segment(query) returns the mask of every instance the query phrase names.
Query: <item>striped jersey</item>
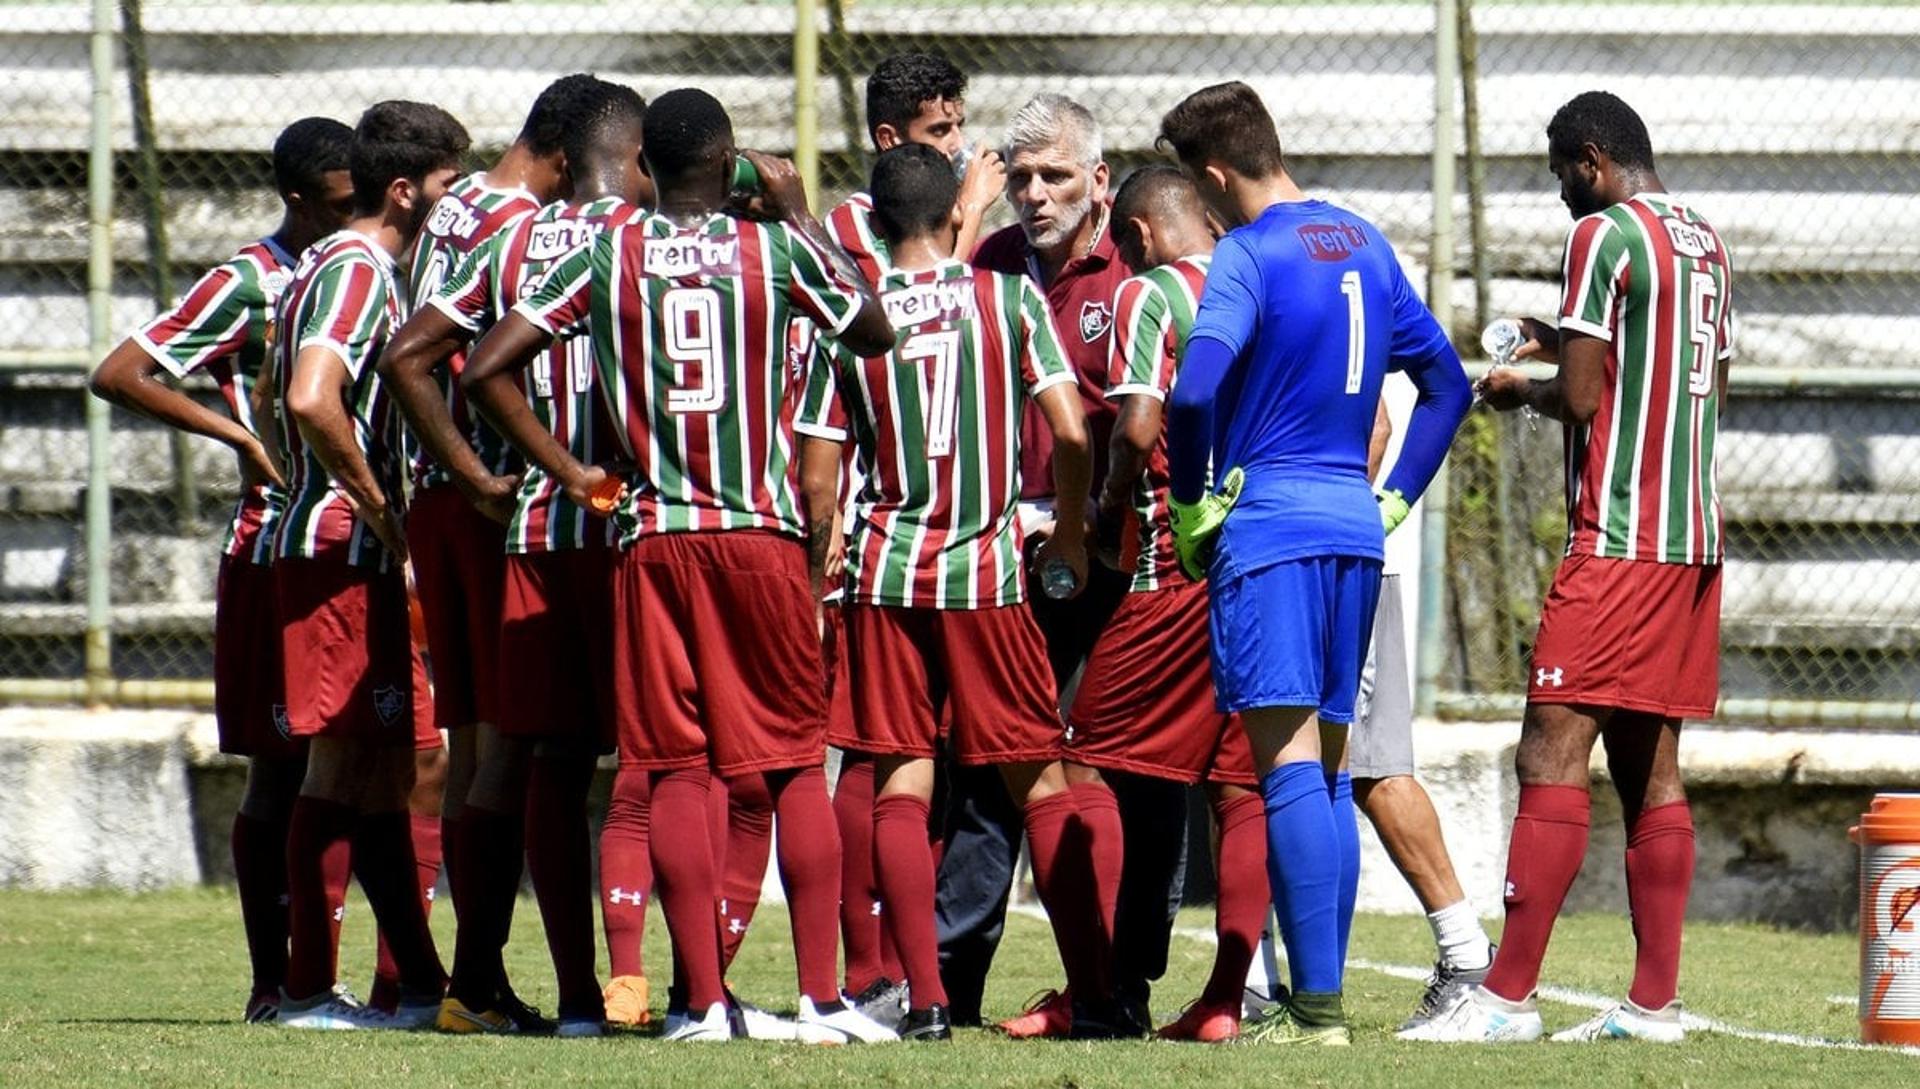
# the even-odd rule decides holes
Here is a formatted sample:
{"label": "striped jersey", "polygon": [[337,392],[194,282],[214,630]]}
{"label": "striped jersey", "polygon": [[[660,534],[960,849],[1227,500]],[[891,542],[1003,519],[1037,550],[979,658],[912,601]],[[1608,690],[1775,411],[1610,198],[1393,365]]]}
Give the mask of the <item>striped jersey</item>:
{"label": "striped jersey", "polygon": [[887,241],[877,230],[872,221],[872,197],[865,192],[855,192],[830,212],[825,225],[832,237],[852,259],[869,283],[877,284],[882,273],[892,265]]}
{"label": "striped jersey", "polygon": [[388,570],[390,556],[369,527],[354,514],[347,496],[310,448],[286,410],[286,395],[301,350],[318,346],[331,350],[345,365],[350,380],[342,393],[356,445],[396,515],[405,509],[402,422],[377,373],[377,358],[403,316],[392,257],[363,233],[342,229],[306,251],[280,303],[280,336],[274,350],[275,401],[284,463],[289,467],[288,496],[276,536],[276,556],[320,557],[342,554],[349,565]]}
{"label": "striped jersey", "polygon": [[1016,510],[1020,491],[1021,423],[1028,401],[1047,388],[1076,381],[1042,294],[1027,279],[947,260],[927,270],[891,269],[877,285],[896,335],[895,349],[867,360],[835,345],[816,354],[796,430],[856,445],[866,477],[854,501],[845,581],[852,601],[891,606],[963,610],[1013,605],[1023,602],[1022,539]]}
{"label": "striped jersey", "polygon": [[792,415],[798,376],[790,363],[791,326],[804,316],[835,336],[856,318],[862,301],[857,286],[842,281],[812,244],[783,224],[746,221],[716,213],[687,228],[664,216],[643,212],[603,230],[590,248],[559,261],[516,311],[557,336],[590,335],[597,379],[624,453],[639,469],[616,516],[622,548],[649,534],[763,528],[798,537],[802,531],[793,461]]}
{"label": "striped jersey", "polygon": [[1724,555],[1715,466],[1719,406],[1718,367],[1734,353],[1729,254],[1714,229],[1694,211],[1662,194],[1643,194],[1576,221],[1565,249],[1560,327],[1608,341],[1605,384],[1598,411],[1587,425],[1565,429],[1569,552],[1621,559],[1684,564],[1718,564]]}
{"label": "striped jersey", "polygon": [[[1185,257],[1126,279],[1117,289],[1114,301],[1115,326],[1110,345],[1108,400],[1140,394],[1164,402],[1171,391],[1205,284],[1210,256]],[[1132,591],[1149,591],[1183,583],[1169,520],[1169,490],[1171,485],[1164,428],[1139,481],[1134,485],[1132,508],[1121,553],[1132,569]]]}
{"label": "striped jersey", "polygon": [[[482,171],[455,180],[432,208],[417,235],[408,277],[408,293],[402,303],[415,307],[426,304],[475,250],[518,218],[538,210],[541,202],[525,189],[489,186]],[[490,472],[505,476],[522,468],[518,452],[467,404],[457,379],[465,361],[465,352],[457,352],[436,376],[454,422]],[[421,448],[412,452],[414,482],[417,488],[449,483],[451,475]]]}
{"label": "striped jersey", "polygon": [[[260,433],[251,409],[255,386],[273,348],[275,308],[291,277],[295,259],[271,236],[243,247],[235,256],[205,273],[172,309],[155,317],[132,337],[165,371],[181,379],[203,368],[212,375],[234,419],[251,432]],[[271,563],[273,523],[285,498],[280,488],[264,481],[244,488],[223,541],[223,554],[263,564]]]}
{"label": "striped jersey", "polygon": [[[579,204],[556,202],[517,220],[482,243],[428,302],[452,321],[479,337],[534,288],[540,277],[566,255],[587,247],[609,221],[632,213],[635,209],[617,196]],[[551,434],[579,461],[592,465],[615,450],[603,401],[594,392],[594,360],[589,341],[583,337],[558,341],[530,363],[521,383],[532,410]],[[608,542],[608,521],[570,501],[555,480],[537,465],[529,464],[517,497],[515,513],[508,528],[506,552],[516,554],[605,546]]]}

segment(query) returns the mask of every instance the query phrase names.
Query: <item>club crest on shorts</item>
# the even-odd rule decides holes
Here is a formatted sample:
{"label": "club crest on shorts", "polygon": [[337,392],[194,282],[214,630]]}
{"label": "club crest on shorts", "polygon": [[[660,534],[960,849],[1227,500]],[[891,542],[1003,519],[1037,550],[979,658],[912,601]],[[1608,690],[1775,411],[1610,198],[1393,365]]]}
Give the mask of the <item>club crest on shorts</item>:
{"label": "club crest on shorts", "polygon": [[1103,300],[1090,300],[1083,303],[1079,318],[1079,328],[1084,342],[1091,343],[1106,333],[1112,324],[1113,316],[1109,304]]}
{"label": "club crest on shorts", "polygon": [[272,705],[271,713],[272,717],[272,722],[276,730],[283,739],[291,739],[290,721],[285,703],[277,703]]}
{"label": "club crest on shorts", "polygon": [[406,709],[407,697],[396,686],[386,685],[375,689],[373,693],[374,707],[376,713],[383,725],[393,726]]}

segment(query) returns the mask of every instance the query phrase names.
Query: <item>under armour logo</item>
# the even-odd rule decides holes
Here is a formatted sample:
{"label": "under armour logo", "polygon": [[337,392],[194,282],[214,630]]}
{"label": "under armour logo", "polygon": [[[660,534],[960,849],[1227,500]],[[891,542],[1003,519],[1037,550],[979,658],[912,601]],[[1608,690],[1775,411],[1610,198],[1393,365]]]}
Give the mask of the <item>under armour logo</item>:
{"label": "under armour logo", "polygon": [[1557,688],[1563,686],[1564,672],[1564,667],[1556,667],[1551,670],[1540,668],[1536,668],[1535,687],[1545,687],[1550,685]]}
{"label": "under armour logo", "polygon": [[738,918],[729,918],[727,926],[728,933],[733,934],[743,934],[747,928],[746,922]]}
{"label": "under armour logo", "polygon": [[1513,881],[1506,881],[1504,888],[1504,898],[1509,900],[1517,898],[1517,893]]}
{"label": "under armour logo", "polygon": [[870,915],[874,917],[880,917],[882,914],[882,902],[878,900],[874,900],[871,905],[870,911]]}
{"label": "under armour logo", "polygon": [[339,923],[343,922],[346,914],[346,906],[342,904],[335,907],[332,912],[332,922]]}
{"label": "under armour logo", "polygon": [[437,899],[437,886],[429,886],[424,892],[424,900],[430,904]]}
{"label": "under armour logo", "polygon": [[626,904],[636,907],[641,906],[644,902],[645,896],[644,892],[636,890],[630,891],[617,886],[608,892],[608,901],[615,905]]}

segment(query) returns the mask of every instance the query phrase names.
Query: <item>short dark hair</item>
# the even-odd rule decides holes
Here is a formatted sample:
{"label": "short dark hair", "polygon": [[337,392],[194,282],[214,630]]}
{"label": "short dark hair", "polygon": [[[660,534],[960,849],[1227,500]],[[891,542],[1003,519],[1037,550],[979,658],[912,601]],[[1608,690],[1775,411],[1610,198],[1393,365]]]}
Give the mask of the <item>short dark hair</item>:
{"label": "short dark hair", "polygon": [[705,91],[695,88],[682,88],[667,92],[655,99],[646,111],[643,123],[643,145],[647,164],[657,177],[676,179],[683,177],[732,143],[733,135],[730,118],[721,103]]}
{"label": "short dark hair", "polygon": [[577,127],[600,95],[603,82],[590,74],[578,73],[557,78],[545,88],[535,100],[516,139],[535,155],[546,156],[561,150],[570,131]]}
{"label": "short dark hair", "polygon": [[1649,133],[1640,116],[1618,96],[1604,91],[1590,91],[1578,95],[1557,110],[1547,127],[1550,154],[1567,159],[1572,159],[1583,145],[1591,143],[1617,164],[1628,169],[1654,170],[1654,160]]}
{"label": "short dark hair", "polygon": [[964,98],[968,83],[967,75],[945,57],[925,52],[906,52],[888,56],[877,65],[868,80],[866,90],[866,117],[870,138],[875,137],[880,124],[889,124],[902,134],[918,114],[923,103],[944,99],[958,101]]}
{"label": "short dark hair", "polygon": [[1133,219],[1150,217],[1155,211],[1176,211],[1182,206],[1189,207],[1196,216],[1204,216],[1197,188],[1191,178],[1181,169],[1161,162],[1140,167],[1129,174],[1116,191],[1109,219],[1116,241],[1128,242],[1133,232]]}
{"label": "short dark hair", "polygon": [[277,192],[284,197],[296,193],[318,196],[326,173],[349,169],[354,129],[335,119],[315,116],[300,119],[283,130],[276,139],[272,150],[273,172]]}
{"label": "short dark hair", "polygon": [[874,218],[882,234],[892,243],[932,233],[950,219],[958,191],[958,180],[950,160],[933,147],[915,143],[904,143],[880,154],[875,163],[870,181]]}
{"label": "short dark hair", "polygon": [[402,100],[387,100],[371,106],[361,115],[354,131],[350,157],[355,213],[365,215],[377,211],[383,204],[387,187],[397,177],[419,182],[435,170],[457,165],[470,146],[470,138],[462,124],[439,106]]}
{"label": "short dark hair", "polygon": [[[577,122],[564,135],[562,144],[569,166],[576,178],[608,164],[598,161],[611,150],[614,141],[624,135],[628,127],[643,123],[647,105],[640,94],[627,85],[595,79],[595,94]],[[632,152],[629,146],[618,152],[624,156]]]}
{"label": "short dark hair", "polygon": [[1197,163],[1206,159],[1217,159],[1248,178],[1265,178],[1285,170],[1284,154],[1272,117],[1253,88],[1243,82],[1235,81],[1209,86],[1187,96],[1163,116],[1156,146],[1168,146],[1183,163]]}

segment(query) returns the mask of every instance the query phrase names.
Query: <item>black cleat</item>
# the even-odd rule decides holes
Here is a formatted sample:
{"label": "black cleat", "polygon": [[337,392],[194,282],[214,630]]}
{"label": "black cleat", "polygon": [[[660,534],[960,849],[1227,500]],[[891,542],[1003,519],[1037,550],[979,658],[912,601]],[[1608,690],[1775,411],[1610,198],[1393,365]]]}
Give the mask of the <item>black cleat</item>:
{"label": "black cleat", "polygon": [[545,1017],[536,1009],[523,1001],[503,982],[496,993],[493,1009],[505,1015],[513,1021],[519,1033],[534,1035],[553,1035],[557,1029],[557,1022]]}
{"label": "black cleat", "polygon": [[936,1003],[923,1010],[909,1010],[898,1028],[900,1039],[907,1041],[950,1041],[952,1037],[952,1026],[946,1005]]}
{"label": "black cleat", "polygon": [[1149,1026],[1141,1023],[1128,1005],[1115,999],[1097,1003],[1084,1003],[1076,999],[1072,1005],[1072,1018],[1068,1038],[1078,1040],[1137,1039],[1147,1034]]}

